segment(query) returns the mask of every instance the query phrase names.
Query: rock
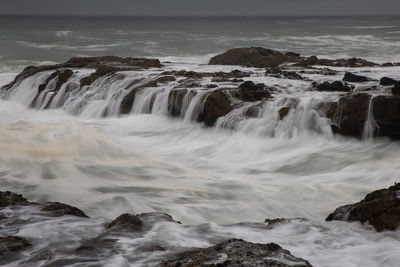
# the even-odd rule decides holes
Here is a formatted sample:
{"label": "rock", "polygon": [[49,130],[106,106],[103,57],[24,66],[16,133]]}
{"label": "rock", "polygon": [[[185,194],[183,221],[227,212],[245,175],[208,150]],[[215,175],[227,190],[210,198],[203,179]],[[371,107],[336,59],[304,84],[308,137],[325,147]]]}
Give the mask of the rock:
{"label": "rock", "polygon": [[373,102],[373,112],[374,120],[378,125],[377,136],[384,136],[389,137],[394,140],[400,140],[400,95],[395,95],[387,96],[381,95],[383,96],[378,96],[374,97]]}
{"label": "rock", "polygon": [[325,82],[321,84],[314,83],[313,85],[317,88],[318,91],[339,92],[348,92],[352,91],[353,87],[348,85],[347,83],[343,83],[340,81],[335,81],[331,83],[327,82]]}
{"label": "rock", "polygon": [[193,266],[250,266],[279,266],[283,267],[294,266],[312,266],[309,262],[300,258],[295,257],[287,250],[285,250],[275,243],[261,244],[250,243],[240,239],[232,239],[218,244],[212,247],[183,253],[175,259],[164,261],[159,265],[163,267],[174,266],[186,267]]}
{"label": "rock", "polygon": [[300,60],[299,56],[292,54],[283,54],[278,51],[267,49],[259,47],[251,47],[249,48],[237,48],[231,49],[210,59],[209,65],[239,65],[249,67],[265,68],[268,67],[276,67],[286,62],[296,62]]}
{"label": "rock", "polygon": [[114,228],[122,229],[126,229],[135,231],[140,229],[143,224],[139,217],[131,214],[126,213],[121,215],[115,219],[109,224],[107,228],[110,229]]}
{"label": "rock", "polygon": [[244,101],[259,101],[265,98],[267,98],[271,97],[270,93],[266,90],[265,89],[265,85],[261,83],[259,84],[255,84],[251,81],[247,81],[240,85],[239,94],[239,99],[243,100]]}
{"label": "rock", "polygon": [[8,236],[6,237],[0,237],[0,256],[2,256],[3,257],[9,253],[16,252],[20,251],[27,248],[31,246],[31,245],[26,239],[16,236]]}
{"label": "rock", "polygon": [[326,221],[331,221],[336,220],[353,222],[354,221],[358,221],[365,224],[367,222],[375,228],[378,232],[386,230],[391,230],[393,231],[397,229],[400,223],[400,200],[399,196],[400,190],[400,184],[397,184],[387,189],[383,189],[375,191],[369,194],[361,201],[357,203],[340,207],[338,208],[326,218]]}
{"label": "rock", "polygon": [[282,73],[283,77],[284,77],[288,79],[301,80],[305,79],[302,76],[293,71],[283,71]]}
{"label": "rock", "polygon": [[132,82],[127,86],[127,90],[131,90],[130,91],[122,100],[120,106],[120,113],[123,114],[128,114],[131,112],[135,99],[136,93],[142,89],[144,87],[138,86],[137,85],[138,83],[142,81],[142,79],[137,79]]}
{"label": "rock", "polygon": [[109,74],[113,72],[124,70],[138,70],[152,68],[159,68],[163,66],[158,59],[136,58],[124,58],[113,56],[104,56],[102,57],[75,57],[63,63],[52,65],[30,66],[26,68],[10,83],[2,87],[1,90],[8,90],[28,77],[40,72],[54,70],[54,71],[66,69],[79,69],[83,68],[88,69],[97,69],[93,76],[83,81],[83,85],[91,84],[95,79],[99,78],[101,73],[105,74]]}
{"label": "rock", "polygon": [[386,86],[395,85],[397,81],[391,78],[387,77],[384,77],[380,79],[380,85]]}
{"label": "rock", "polygon": [[312,56],[308,58],[304,58],[299,62],[294,65],[296,66],[305,67],[309,67],[315,65],[324,66],[345,67],[349,67],[353,68],[360,67],[369,67],[378,66],[378,64],[362,59],[358,58],[342,59],[336,59],[332,60],[328,59],[320,59],[315,56]]}
{"label": "rock", "polygon": [[84,212],[77,208],[63,203],[57,202],[48,202],[44,204],[43,205],[41,209],[41,210],[51,212],[52,214],[57,216],[70,215],[81,217],[88,217]]}
{"label": "rock", "polygon": [[204,101],[203,109],[199,116],[198,121],[203,122],[208,126],[213,126],[219,117],[222,117],[228,114],[233,108],[230,101],[229,96],[223,92],[219,90],[211,92],[207,95]]}
{"label": "rock", "polygon": [[399,95],[400,93],[400,80],[398,83],[397,81],[394,85],[394,86],[391,91],[393,95]]}
{"label": "rock", "polygon": [[158,83],[166,83],[176,81],[176,78],[174,76],[168,75],[166,76],[162,76],[158,78],[157,78],[155,82]]}
{"label": "rock", "polygon": [[291,107],[284,107],[280,109],[279,112],[280,120],[282,120],[287,116],[291,109]]}
{"label": "rock", "polygon": [[357,94],[346,96],[340,98],[334,111],[330,111],[330,115],[329,117],[337,127],[334,129],[336,133],[338,133],[342,135],[355,137],[360,138],[362,137],[364,129],[364,125],[367,118],[367,114],[370,102],[371,96],[368,94],[359,93],[361,94]]}
{"label": "rock", "polygon": [[370,80],[367,77],[353,74],[349,72],[347,72],[344,77],[343,80],[343,81],[359,83],[362,82],[367,82]]}
{"label": "rock", "polygon": [[12,205],[25,205],[32,204],[32,203],[27,201],[21,194],[16,194],[8,191],[6,192],[0,192],[0,207],[6,207]]}

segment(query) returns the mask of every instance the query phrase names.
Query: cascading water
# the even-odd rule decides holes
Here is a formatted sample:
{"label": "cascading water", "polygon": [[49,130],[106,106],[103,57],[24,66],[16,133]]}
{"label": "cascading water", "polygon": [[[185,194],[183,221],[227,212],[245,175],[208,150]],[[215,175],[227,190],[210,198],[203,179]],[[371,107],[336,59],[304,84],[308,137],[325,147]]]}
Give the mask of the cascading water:
{"label": "cascading water", "polygon": [[379,129],[379,125],[376,122],[374,118],[373,112],[374,100],[374,96],[371,96],[370,99],[368,107],[367,116],[364,127],[364,132],[363,130],[362,138],[365,140],[372,140],[374,137],[375,132]]}

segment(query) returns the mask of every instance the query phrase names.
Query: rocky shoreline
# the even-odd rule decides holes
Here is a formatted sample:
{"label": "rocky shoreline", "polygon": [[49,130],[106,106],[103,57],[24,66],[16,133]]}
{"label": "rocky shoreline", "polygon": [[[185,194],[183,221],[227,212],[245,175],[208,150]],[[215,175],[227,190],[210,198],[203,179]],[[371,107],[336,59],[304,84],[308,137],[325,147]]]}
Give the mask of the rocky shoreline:
{"label": "rocky shoreline", "polygon": [[[190,70],[165,70],[158,59],[108,57],[73,58],[64,63],[46,66],[28,67],[11,82],[0,89],[0,96],[4,99],[9,99],[20,84],[35,75],[46,74],[36,84],[36,92],[29,105],[38,109],[51,109],[63,107],[75,95],[87,96],[93,86],[104,86],[105,81],[117,82],[124,79],[130,73],[142,76],[131,80],[119,91],[109,92],[117,103],[108,106],[101,111],[102,116],[124,115],[133,112],[133,107],[138,96],[156,88],[169,87],[166,112],[173,117],[183,117],[187,112],[189,104],[192,100],[198,98],[197,113],[193,114],[191,119],[213,127],[219,119],[244,106],[248,107],[243,116],[249,118],[260,116],[261,106],[274,100],[278,89],[261,83],[255,83],[251,80],[256,76],[253,70],[235,70],[228,72],[201,72]],[[333,133],[358,138],[364,137],[369,122],[368,137],[388,137],[394,140],[400,140],[400,96],[399,92],[400,81],[387,77],[382,77],[380,81],[352,73],[346,70],[342,79],[333,82],[314,80],[302,76],[307,75],[318,75],[322,77],[339,76],[343,71],[326,67],[352,68],[398,66],[394,63],[381,65],[361,59],[348,59],[328,60],[311,57],[306,58],[291,52],[286,53],[262,48],[239,48],[230,50],[211,59],[209,65],[235,65],[249,67],[265,68],[265,76],[281,80],[298,80],[309,84],[307,91],[312,91],[337,93],[340,97],[336,100],[323,102],[311,108],[321,116],[329,120]],[[279,116],[282,121],[291,110],[296,110],[298,101],[293,99],[292,104],[280,107]],[[156,101],[154,96],[147,101],[145,112],[152,112]],[[94,71],[78,76],[78,70],[94,69]],[[151,74],[146,74],[144,70],[156,70]],[[80,103],[78,108],[88,103]],[[103,90],[114,90],[111,87]],[[381,93],[370,93],[378,90]],[[103,96],[93,96],[97,99]]]}
{"label": "rocky shoreline", "polygon": [[[118,238],[137,240],[150,232],[152,228],[161,223],[174,224],[182,224],[165,213],[156,212],[144,213],[135,215],[127,213],[121,215],[111,221],[104,220],[98,225],[80,209],[63,203],[55,202],[37,203],[28,201],[21,195],[6,191],[8,192],[0,192],[0,224],[2,231],[0,238],[0,264],[9,264],[22,257],[26,256],[25,252],[41,246],[37,240],[13,233],[21,232],[23,228],[33,224],[44,222],[50,225],[60,223],[60,219],[67,220],[69,224],[75,221],[79,222],[80,227],[99,227],[99,234],[89,239],[83,238],[74,246],[63,252],[69,254],[63,257],[76,257],[72,260],[55,259],[50,248],[42,248],[39,254],[26,259],[25,263],[36,264],[38,260],[57,265],[70,264],[82,262],[89,263],[103,257],[111,257],[118,253]],[[208,248],[200,249],[192,249],[188,248],[182,252],[170,254],[166,253],[168,249],[155,241],[153,245],[139,248],[142,253],[164,253],[158,265],[163,266],[256,266],[312,266],[308,261],[294,256],[287,250],[274,243],[264,244],[257,244],[238,239],[229,239]],[[328,216],[326,221],[340,220],[350,222],[357,221],[364,225],[377,231],[395,231],[400,223],[400,183],[389,188],[375,191],[367,195],[361,202],[340,207]],[[264,224],[258,224],[266,230],[285,224],[291,224],[294,219],[266,219]],[[25,219],[14,215],[23,212]],[[13,228],[13,232],[6,232],[8,228]]]}

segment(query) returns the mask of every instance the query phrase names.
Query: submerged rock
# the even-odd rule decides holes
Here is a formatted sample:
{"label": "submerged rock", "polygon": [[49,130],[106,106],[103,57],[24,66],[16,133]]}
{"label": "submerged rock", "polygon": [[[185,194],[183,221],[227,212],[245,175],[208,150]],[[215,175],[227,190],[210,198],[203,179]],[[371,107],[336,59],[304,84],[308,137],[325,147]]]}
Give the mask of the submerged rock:
{"label": "submerged rock", "polygon": [[88,217],[84,212],[77,208],[63,203],[57,202],[48,202],[44,204],[43,203],[41,210],[50,212],[53,214],[57,216],[70,215],[81,217]]}
{"label": "submerged rock", "polygon": [[138,230],[143,224],[139,217],[138,216],[126,213],[121,215],[112,221],[107,227],[108,229],[117,228],[122,228],[134,230]]}
{"label": "submerged rock", "polygon": [[31,245],[26,239],[16,236],[8,236],[4,237],[0,237],[0,256],[3,257],[7,256],[7,254],[12,253],[18,252],[31,246]]}
{"label": "submerged rock", "polygon": [[171,266],[224,266],[279,266],[283,267],[294,266],[312,266],[309,262],[300,258],[293,256],[289,251],[282,248],[278,245],[274,243],[264,244],[258,244],[252,243],[239,239],[231,239],[209,248],[183,253],[175,259],[168,260],[161,263],[160,266],[166,267]]}
{"label": "submerged rock", "polygon": [[288,114],[292,108],[290,107],[284,107],[280,109],[279,112],[280,120],[283,120]]}
{"label": "submerged rock", "polygon": [[357,203],[340,207],[338,208],[326,218],[326,221],[331,221],[336,220],[353,222],[354,221],[358,221],[362,223],[368,222],[371,225],[378,231],[391,230],[396,230],[400,223],[400,183],[388,188],[375,191],[369,194],[361,201]]}
{"label": "submerged rock", "polygon": [[343,81],[359,83],[360,82],[368,82],[369,80],[370,79],[364,76],[358,75],[352,74],[354,73],[346,72],[344,76]]}

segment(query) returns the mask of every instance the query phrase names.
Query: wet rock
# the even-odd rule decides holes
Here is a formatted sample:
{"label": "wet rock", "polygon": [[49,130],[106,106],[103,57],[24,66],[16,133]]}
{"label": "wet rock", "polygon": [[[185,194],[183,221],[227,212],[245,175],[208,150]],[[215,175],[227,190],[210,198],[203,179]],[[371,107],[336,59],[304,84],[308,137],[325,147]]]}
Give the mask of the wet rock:
{"label": "wet rock", "polygon": [[110,229],[114,228],[133,230],[133,231],[138,230],[140,229],[143,224],[141,220],[138,216],[126,213],[121,215],[115,219],[109,224],[107,228]]}
{"label": "wet rock", "polygon": [[343,79],[343,81],[359,83],[362,82],[367,82],[370,80],[367,77],[353,74],[353,73],[348,72],[346,73],[345,74],[345,75]]}
{"label": "wet rock", "polygon": [[393,95],[399,95],[400,93],[400,80],[398,83],[397,81],[394,85],[394,86],[391,91]]}
{"label": "wet rock", "polygon": [[288,79],[301,80],[305,79],[302,76],[293,71],[283,71],[282,73],[283,77],[284,77]]}
{"label": "wet rock", "polygon": [[300,258],[293,256],[289,251],[282,248],[278,245],[274,243],[264,244],[259,244],[251,243],[238,239],[231,239],[209,248],[183,253],[176,258],[178,259],[171,259],[163,262],[159,265],[164,267],[171,266],[228,266],[280,266],[284,267],[289,266],[312,266],[309,262]]}
{"label": "wet rock", "polygon": [[280,120],[282,120],[287,116],[291,109],[291,107],[284,107],[280,109],[279,112]]}
{"label": "wet rock", "polygon": [[286,62],[298,62],[301,58],[295,54],[282,54],[281,52],[269,49],[258,47],[252,47],[248,48],[234,48],[229,50],[210,59],[209,65],[239,65],[249,67],[265,68],[268,67],[276,67]]}
{"label": "wet rock", "polygon": [[63,63],[52,65],[30,66],[26,68],[10,83],[1,88],[1,90],[8,90],[28,77],[40,72],[54,70],[54,71],[66,69],[79,69],[81,68],[96,69],[97,74],[93,73],[93,76],[83,81],[83,85],[88,85],[101,76],[101,74],[107,75],[113,72],[124,70],[138,70],[152,68],[159,68],[163,66],[158,59],[136,58],[124,58],[113,56],[104,56],[102,57],[75,57]]}
{"label": "wet rock", "polygon": [[131,90],[130,91],[122,100],[120,106],[120,114],[128,114],[131,112],[135,99],[136,93],[142,89],[144,87],[138,86],[137,86],[140,81],[141,83],[142,79],[137,79],[127,86],[127,90]]}
{"label": "wet rock", "polygon": [[69,215],[71,215],[81,217],[88,217],[84,212],[77,208],[63,203],[57,202],[48,202],[44,204],[43,205],[41,209],[41,210],[51,212],[51,214],[58,216]]}
{"label": "wet rock", "polygon": [[228,114],[233,108],[230,101],[229,96],[225,93],[219,90],[211,92],[207,95],[204,101],[203,109],[199,116],[198,121],[203,122],[208,126],[213,126],[219,117],[222,117]]}
{"label": "wet rock", "polygon": [[352,91],[353,87],[348,85],[347,83],[344,83],[340,81],[335,81],[331,83],[329,82],[325,82],[321,84],[315,83],[313,83],[313,86],[316,87],[318,91],[322,91],[335,92],[333,91],[340,92],[348,92]]}
{"label": "wet rock", "polygon": [[176,78],[173,76],[167,75],[169,76],[162,76],[158,78],[157,78],[155,82],[160,83],[166,83],[176,81]]}
{"label": "wet rock", "polygon": [[360,58],[340,59],[336,59],[332,60],[328,59],[320,59],[315,56],[310,56],[312,57],[305,58],[301,61],[299,63],[295,64],[295,66],[306,67],[314,66],[315,65],[324,66],[345,67],[349,67],[353,68],[358,67],[369,67],[378,66],[378,64]]}
{"label": "wet rock", "polygon": [[259,84],[255,84],[251,81],[247,81],[240,85],[239,94],[239,98],[244,101],[259,101],[263,99],[271,97],[271,94],[265,89],[265,85],[261,83]]}
{"label": "wet rock", "polygon": [[378,136],[384,136],[389,137],[394,140],[400,140],[400,94],[396,95],[386,96],[383,95],[374,97],[373,102],[373,113],[374,119],[378,126],[377,133]]}
{"label": "wet rock", "polygon": [[387,77],[382,77],[380,80],[380,85],[387,86],[394,85],[398,82],[397,81],[391,78]]}
{"label": "wet rock", "polygon": [[31,246],[31,245],[26,239],[16,236],[8,236],[6,237],[0,237],[0,256],[5,257],[8,253],[17,252],[27,248]]}
{"label": "wet rock", "polygon": [[21,194],[17,194],[7,191],[5,192],[0,192],[0,207],[6,207],[12,205],[25,205],[32,204],[32,203],[27,201]]}
{"label": "wet rock", "polygon": [[396,230],[400,223],[400,183],[388,188],[375,191],[369,194],[361,201],[357,203],[340,207],[338,208],[325,219],[328,221],[336,220],[353,222],[354,221],[358,221],[362,223],[368,222],[371,225],[378,231],[391,230]]}
{"label": "wet rock", "polygon": [[340,98],[337,104],[337,107],[334,112],[331,112],[331,117],[329,117],[337,127],[334,129],[336,133],[343,135],[361,138],[363,134],[364,129],[364,125],[367,118],[367,114],[370,102],[371,96],[368,94],[361,93],[359,94],[351,95]]}

